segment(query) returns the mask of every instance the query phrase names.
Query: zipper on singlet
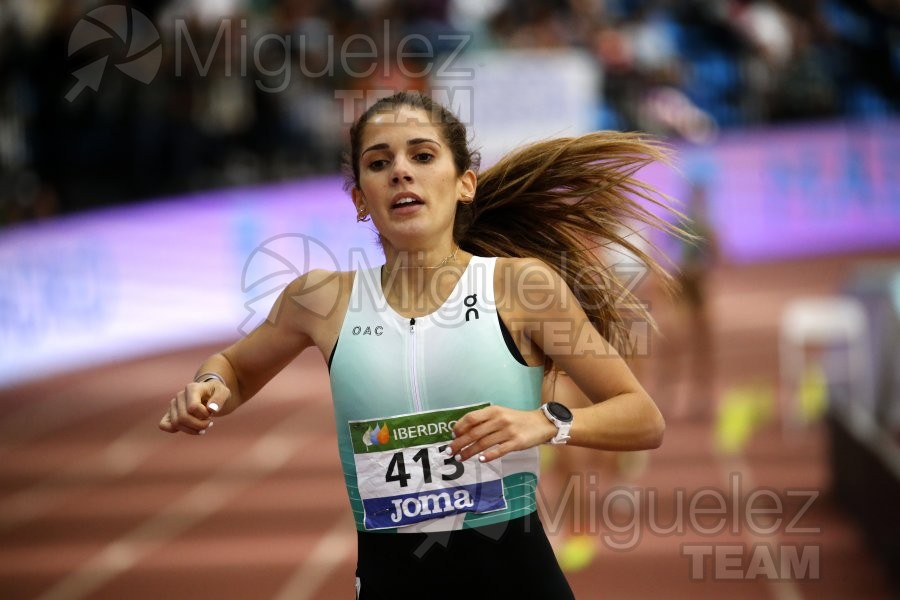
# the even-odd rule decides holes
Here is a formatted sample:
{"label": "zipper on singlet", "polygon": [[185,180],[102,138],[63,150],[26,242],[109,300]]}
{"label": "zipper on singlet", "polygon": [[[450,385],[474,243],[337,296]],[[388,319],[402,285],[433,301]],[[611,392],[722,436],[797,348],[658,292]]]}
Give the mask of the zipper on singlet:
{"label": "zipper on singlet", "polygon": [[415,412],[421,412],[423,408],[419,391],[417,369],[417,351],[415,327],[415,318],[410,318],[409,326],[409,330],[411,338],[409,361],[411,376],[413,398],[414,408]]}

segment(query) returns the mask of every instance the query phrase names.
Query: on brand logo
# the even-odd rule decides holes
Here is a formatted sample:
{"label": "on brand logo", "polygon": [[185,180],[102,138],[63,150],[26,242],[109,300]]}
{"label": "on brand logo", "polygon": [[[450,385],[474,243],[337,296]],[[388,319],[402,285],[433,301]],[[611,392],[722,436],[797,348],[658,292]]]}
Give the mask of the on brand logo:
{"label": "on brand logo", "polygon": [[475,319],[479,319],[479,313],[475,306],[477,302],[477,294],[472,294],[464,297],[464,304],[467,308],[465,315],[465,320],[468,322],[473,315]]}

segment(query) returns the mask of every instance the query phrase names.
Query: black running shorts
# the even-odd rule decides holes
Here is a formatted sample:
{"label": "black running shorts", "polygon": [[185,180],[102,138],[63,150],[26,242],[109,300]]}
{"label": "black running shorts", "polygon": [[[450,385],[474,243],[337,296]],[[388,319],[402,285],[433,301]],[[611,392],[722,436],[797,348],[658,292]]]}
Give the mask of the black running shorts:
{"label": "black running shorts", "polygon": [[358,600],[383,600],[492,599],[574,600],[573,594],[558,564],[536,512],[526,516],[490,526],[448,532],[401,534],[394,533],[358,532],[357,584],[359,591]]}

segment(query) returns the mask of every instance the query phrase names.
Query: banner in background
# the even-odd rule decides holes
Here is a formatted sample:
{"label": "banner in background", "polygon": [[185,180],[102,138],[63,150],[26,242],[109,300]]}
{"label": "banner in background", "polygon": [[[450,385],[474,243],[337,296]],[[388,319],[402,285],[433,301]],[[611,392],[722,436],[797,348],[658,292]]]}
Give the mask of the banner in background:
{"label": "banner in background", "polygon": [[295,277],[314,268],[347,270],[353,265],[377,265],[382,256],[370,224],[357,224],[353,205],[337,176],[282,185],[227,190],[73,216],[0,231],[0,386],[68,369],[213,341],[238,339],[266,317],[278,293]]}
{"label": "banner in background", "polygon": [[715,145],[707,147],[684,147],[679,148],[681,177],[656,168],[653,175],[661,187],[677,198],[687,199],[692,185],[705,188],[710,218],[718,236],[725,259],[732,262],[768,261],[900,246],[900,121],[874,123],[838,124],[728,133]]}
{"label": "banner in background", "polygon": [[[0,387],[69,369],[176,348],[238,338],[264,319],[280,290],[296,276],[313,268],[348,269],[378,265],[383,259],[371,223],[359,224],[339,176],[280,185],[226,190],[64,218],[0,231]],[[812,255],[900,247],[900,121],[867,125],[835,125],[733,134],[706,148],[681,148],[681,174],[655,167],[641,173],[672,196],[683,199],[691,185],[706,186],[710,212],[726,260],[736,262],[790,259]]]}

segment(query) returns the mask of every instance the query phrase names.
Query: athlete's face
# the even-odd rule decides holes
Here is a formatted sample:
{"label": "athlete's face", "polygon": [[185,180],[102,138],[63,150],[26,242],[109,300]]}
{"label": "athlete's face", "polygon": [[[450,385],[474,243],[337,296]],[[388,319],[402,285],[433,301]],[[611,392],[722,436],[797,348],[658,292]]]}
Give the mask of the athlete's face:
{"label": "athlete's face", "polygon": [[394,111],[373,116],[363,129],[359,169],[359,188],[353,190],[353,200],[357,207],[370,215],[380,234],[396,247],[433,245],[451,240],[457,202],[474,194],[475,175],[471,170],[458,175],[450,148],[439,127],[432,124],[427,111],[404,106]]}

